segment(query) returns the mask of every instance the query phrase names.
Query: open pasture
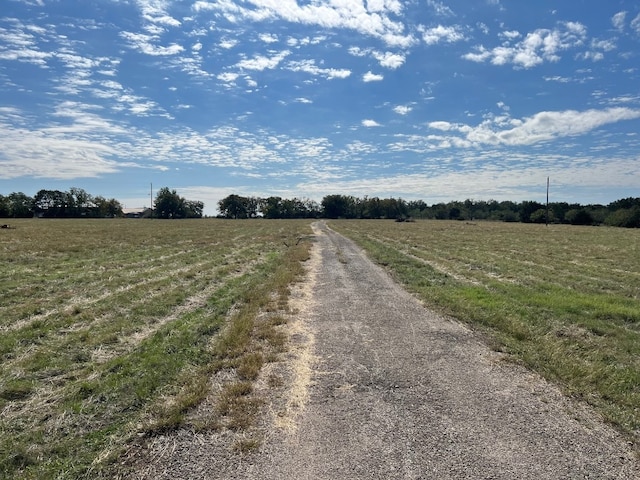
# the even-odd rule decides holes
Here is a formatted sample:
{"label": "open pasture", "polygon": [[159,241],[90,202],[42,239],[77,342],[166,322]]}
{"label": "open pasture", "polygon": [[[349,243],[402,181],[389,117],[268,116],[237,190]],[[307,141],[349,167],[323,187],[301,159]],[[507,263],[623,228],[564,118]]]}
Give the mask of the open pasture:
{"label": "open pasture", "polygon": [[382,265],[428,305],[453,316],[484,332],[491,346],[562,386],[567,394],[577,397],[595,406],[607,420],[615,424],[636,441],[640,441],[640,230],[616,228],[481,222],[427,221],[400,223],[389,221],[330,221],[332,228],[353,239],[368,251],[371,257]]}
{"label": "open pasture", "polygon": [[310,233],[309,222],[286,221],[160,220],[53,220],[32,219],[11,221],[12,228],[0,231],[0,478],[65,478],[94,477],[129,439],[186,423],[188,412],[210,394],[210,379],[215,372],[227,368],[238,380],[222,389],[218,419],[202,419],[192,428],[213,428],[249,425],[253,402],[249,400],[251,384],[263,362],[272,360],[283,343],[282,334],[268,328],[283,323],[283,317],[273,317],[270,324],[260,325],[255,321],[261,311],[286,312],[288,287],[302,272],[301,262],[307,258],[309,242],[297,241]]}

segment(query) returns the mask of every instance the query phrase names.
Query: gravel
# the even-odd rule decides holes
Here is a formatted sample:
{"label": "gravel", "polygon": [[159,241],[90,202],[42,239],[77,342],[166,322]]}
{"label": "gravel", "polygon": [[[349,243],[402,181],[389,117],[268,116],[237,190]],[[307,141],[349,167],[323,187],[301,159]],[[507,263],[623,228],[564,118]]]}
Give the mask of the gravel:
{"label": "gravel", "polygon": [[[315,224],[316,240],[307,279],[297,290],[294,301],[297,313],[287,327],[292,347],[282,361],[269,365],[257,387],[266,404],[259,425],[244,433],[221,431],[196,433],[186,429],[152,439],[133,455],[136,478],[163,479],[548,479],[640,479],[640,466],[632,445],[585,406],[564,397],[557,388],[532,373],[505,360],[502,355],[489,349],[476,334],[455,320],[434,313],[392,281],[388,275],[351,242],[319,222]],[[243,454],[232,448],[244,439],[261,438],[261,447]],[[277,388],[266,378],[283,380]]]}

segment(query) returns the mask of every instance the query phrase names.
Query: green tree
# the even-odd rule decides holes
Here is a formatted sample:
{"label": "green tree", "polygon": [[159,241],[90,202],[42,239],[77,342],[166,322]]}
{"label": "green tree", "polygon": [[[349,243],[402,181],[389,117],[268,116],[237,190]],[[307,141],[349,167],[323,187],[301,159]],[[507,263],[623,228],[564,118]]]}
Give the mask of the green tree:
{"label": "green tree", "polygon": [[11,212],[8,197],[6,197],[0,194],[0,217],[4,218],[9,217],[10,217]]}
{"label": "green tree", "polygon": [[69,204],[67,209],[69,209],[68,216],[78,217],[85,216],[91,216],[92,211],[95,207],[92,196],[83,189],[82,188],[72,187],[68,193]]}
{"label": "green tree", "polygon": [[273,219],[282,218],[282,203],[283,199],[278,196],[272,196],[265,199],[261,199],[259,207],[260,212],[264,218]]}
{"label": "green tree", "polygon": [[630,208],[621,208],[615,211],[605,218],[605,225],[620,227],[631,228],[640,228],[640,205],[637,205]]}
{"label": "green tree", "polygon": [[640,197],[635,198],[633,197],[629,197],[627,198],[621,199],[610,203],[607,207],[609,210],[614,211],[621,209],[630,209],[636,206],[640,207]]}
{"label": "green tree", "polygon": [[201,218],[203,215],[204,203],[200,201],[195,201],[185,200],[184,203],[185,210],[185,214],[186,218]]}
{"label": "green tree", "polygon": [[8,199],[12,218],[28,218],[33,217],[34,213],[33,206],[34,202],[33,198],[27,195],[22,192],[13,192],[7,197]]}
{"label": "green tree", "polygon": [[520,204],[519,211],[520,221],[526,223],[532,223],[531,216],[535,211],[546,207],[538,202],[532,201],[524,201]]}
{"label": "green tree", "polygon": [[[251,208],[249,200],[247,197],[243,197],[235,194],[232,194],[218,201],[218,208],[221,216],[231,219],[242,219],[249,218]],[[256,211],[257,209],[257,201],[256,203]]]}
{"label": "green tree", "polygon": [[72,201],[68,193],[57,190],[50,190],[42,189],[35,194],[34,201],[34,209],[37,214],[43,217],[50,218],[62,218],[68,216],[69,206]]}
{"label": "green tree", "polygon": [[115,199],[106,199],[102,196],[98,196],[93,199],[94,207],[93,216],[103,218],[110,217],[108,218],[119,217],[123,216],[122,208],[123,208],[119,201]]}
{"label": "green tree", "polygon": [[337,195],[328,195],[323,198],[321,203],[324,217],[329,218],[356,218],[357,213],[356,204],[356,200],[353,196]]}
{"label": "green tree", "polygon": [[554,223],[555,219],[553,210],[551,209],[548,210],[548,219],[547,216],[547,208],[541,208],[530,214],[530,221],[533,223],[546,223],[547,221],[550,223]]}
{"label": "green tree", "polygon": [[185,200],[177,194],[176,190],[171,190],[167,187],[163,187],[157,193],[155,201],[155,210],[157,218],[170,219],[185,218]]}
{"label": "green tree", "polygon": [[593,225],[594,221],[592,216],[590,212],[585,208],[574,208],[566,212],[565,216],[565,220],[574,225]]}

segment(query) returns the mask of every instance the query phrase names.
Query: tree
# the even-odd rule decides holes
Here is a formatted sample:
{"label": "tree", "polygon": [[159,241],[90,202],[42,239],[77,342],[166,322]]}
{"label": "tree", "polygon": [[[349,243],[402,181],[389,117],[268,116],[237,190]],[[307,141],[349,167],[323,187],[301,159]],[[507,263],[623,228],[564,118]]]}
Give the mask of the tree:
{"label": "tree", "polygon": [[203,214],[204,203],[200,201],[195,201],[185,200],[184,202],[185,214],[186,218],[201,218]]}
{"label": "tree", "polygon": [[82,188],[72,187],[68,193],[69,205],[69,211],[68,216],[78,217],[85,216],[90,216],[94,206],[93,197]]}
{"label": "tree", "polygon": [[282,198],[278,196],[272,196],[265,199],[260,200],[259,210],[264,218],[273,219],[282,218]]}
{"label": "tree", "polygon": [[12,192],[8,197],[9,205],[12,217],[17,218],[28,218],[33,217],[34,213],[33,206],[34,202],[33,198],[27,195],[22,192]]}
{"label": "tree", "polygon": [[584,208],[575,208],[566,212],[565,217],[566,220],[573,225],[593,225],[594,221],[592,216],[588,210]]}
{"label": "tree", "polygon": [[69,205],[72,201],[68,193],[57,190],[50,190],[42,189],[35,194],[34,201],[34,211],[39,215],[48,218],[62,218],[68,216]]}
{"label": "tree", "polygon": [[605,224],[612,226],[630,228],[640,228],[640,205],[637,205],[630,208],[620,208],[609,215],[605,220]]}
{"label": "tree", "polygon": [[323,198],[321,203],[323,211],[323,215],[328,218],[356,218],[356,200],[353,196],[337,195],[328,195]]}
{"label": "tree", "polygon": [[519,211],[520,217],[521,222],[528,223],[532,222],[531,218],[531,214],[532,214],[538,210],[545,208],[541,203],[533,201],[523,201],[520,205]]}
{"label": "tree", "polygon": [[184,218],[185,212],[184,199],[179,196],[175,190],[171,190],[167,187],[163,187],[157,193],[155,201],[155,205],[156,217],[166,219],[175,218]]}
{"label": "tree", "polygon": [[111,218],[115,217],[119,217],[123,215],[122,209],[122,205],[115,199],[108,199],[108,200],[101,196],[93,198],[94,207],[93,216],[103,218],[109,217]]}
{"label": "tree", "polygon": [[218,208],[222,217],[233,219],[239,219],[248,218],[250,210],[249,199],[235,194],[232,194],[218,201]]}
{"label": "tree", "polygon": [[614,211],[620,209],[630,209],[636,206],[640,207],[640,197],[636,198],[632,197],[621,199],[610,203],[608,206],[609,210]]}
{"label": "tree", "polygon": [[6,197],[0,194],[0,217],[6,218],[11,216],[11,212],[8,197]]}
{"label": "tree", "polygon": [[530,215],[530,222],[535,223],[547,223],[547,219],[549,223],[554,223],[554,215],[553,210],[549,209],[547,218],[547,209],[542,208],[537,210]]}

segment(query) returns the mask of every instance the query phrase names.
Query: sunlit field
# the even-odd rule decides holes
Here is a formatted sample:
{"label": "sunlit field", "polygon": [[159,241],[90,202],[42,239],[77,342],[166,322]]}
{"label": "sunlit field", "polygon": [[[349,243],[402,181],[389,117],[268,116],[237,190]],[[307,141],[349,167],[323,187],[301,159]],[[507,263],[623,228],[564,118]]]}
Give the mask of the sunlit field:
{"label": "sunlit field", "polygon": [[[272,361],[284,347],[284,335],[276,329],[285,321],[279,314],[286,311],[289,286],[301,273],[311,243],[303,239],[311,233],[308,222],[287,221],[159,220],[53,220],[31,219],[11,222],[13,228],[0,231],[0,478],[92,478],[100,473],[130,439],[172,429],[190,422],[190,428],[243,428],[250,424],[258,402],[251,398],[252,384],[263,363]],[[187,413],[211,393],[210,378],[224,368],[233,382],[219,388],[220,402],[213,418],[189,419]]]}
{"label": "sunlit field", "polygon": [[567,394],[581,399],[595,406],[605,418],[636,439],[640,439],[640,230],[616,228],[481,222],[420,221],[413,223],[398,223],[391,221],[330,221],[332,228],[354,239],[369,252],[370,256],[387,269],[428,305],[468,323],[484,333],[491,346],[562,386]]}
{"label": "sunlit field", "polygon": [[[132,441],[176,429],[249,431],[262,405],[252,386],[264,364],[276,360],[287,348],[283,324],[287,321],[290,286],[301,277],[311,244],[310,221],[250,220],[27,220],[10,221],[12,229],[0,229],[0,478],[108,478],[110,469]],[[566,393],[593,405],[604,417],[637,441],[640,432],[640,229],[476,222],[420,221],[412,223],[356,220],[327,222],[332,228],[358,241],[382,265],[428,305],[470,324],[494,348],[562,386]],[[260,440],[242,432],[243,441],[233,446],[241,451],[257,447]],[[206,398],[216,406],[201,417],[193,413]]]}

